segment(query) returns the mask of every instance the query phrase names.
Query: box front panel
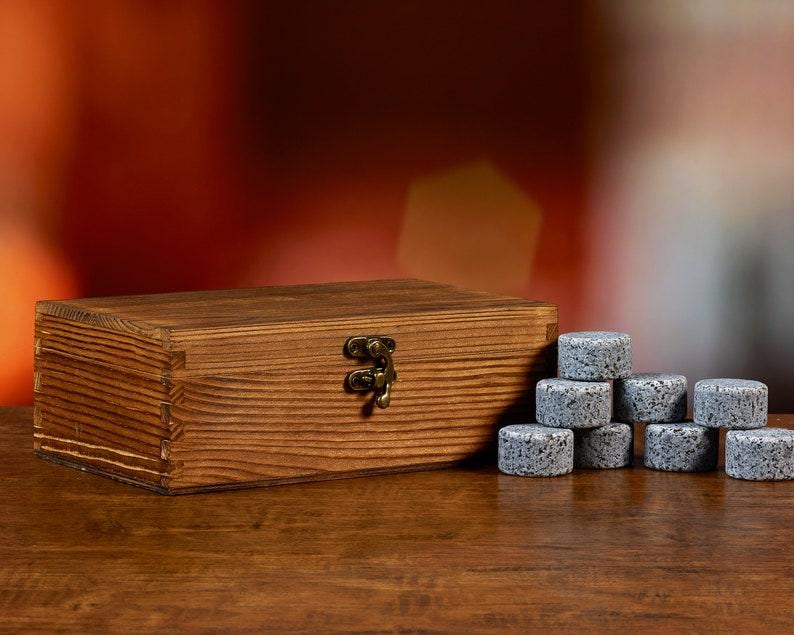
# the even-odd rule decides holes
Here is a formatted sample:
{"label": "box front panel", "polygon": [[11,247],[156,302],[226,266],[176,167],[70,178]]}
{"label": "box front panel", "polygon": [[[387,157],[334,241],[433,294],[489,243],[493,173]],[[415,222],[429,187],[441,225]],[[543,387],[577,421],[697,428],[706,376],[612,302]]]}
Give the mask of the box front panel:
{"label": "box front panel", "polygon": [[[174,333],[170,341],[175,350],[185,352],[185,367],[174,372],[169,425],[172,431],[170,489],[177,491],[318,479],[447,465],[462,462],[492,449],[497,428],[512,422],[529,420],[534,414],[534,382],[554,373],[557,317],[554,307],[545,306],[478,314],[450,313],[338,323],[282,325],[278,330],[225,333]],[[373,393],[350,392],[345,383],[348,372],[374,365],[373,360],[346,357],[342,351],[349,336],[377,334],[392,337],[397,343],[393,358],[397,374],[388,409],[374,408]]]}

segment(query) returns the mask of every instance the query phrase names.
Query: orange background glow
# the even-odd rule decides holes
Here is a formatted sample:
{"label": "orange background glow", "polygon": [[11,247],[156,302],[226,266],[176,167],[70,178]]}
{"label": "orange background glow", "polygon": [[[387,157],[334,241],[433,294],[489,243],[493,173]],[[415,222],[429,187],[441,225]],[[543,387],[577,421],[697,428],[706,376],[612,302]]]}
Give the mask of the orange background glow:
{"label": "orange background glow", "polygon": [[[657,339],[668,320],[664,308],[690,302],[695,315],[701,291],[655,281],[652,300],[643,300],[644,253],[654,254],[650,269],[658,272],[670,251],[631,251],[646,222],[637,215],[666,192],[676,193],[676,157],[695,157],[694,182],[706,182],[724,168],[720,140],[734,138],[736,121],[750,122],[739,141],[772,162],[769,170],[791,175],[792,139],[774,156],[764,149],[768,133],[782,132],[794,106],[794,86],[777,81],[788,73],[785,51],[794,41],[794,20],[762,11],[745,28],[738,3],[720,12],[695,14],[676,2],[664,11],[629,7],[616,13],[608,3],[456,2],[160,2],[129,0],[58,2],[7,0],[0,10],[0,403],[27,403],[31,400],[33,306],[35,299],[398,277],[420,277],[559,303],[562,329],[599,328],[634,330],[642,336],[637,357],[644,370],[681,370],[691,374],[748,374],[771,383],[773,407],[794,407],[788,362],[765,365],[753,347],[727,359],[716,345],[694,358],[681,326]],[[701,95],[703,60],[722,60],[738,40],[759,66],[748,65],[744,56],[706,71],[706,80],[724,73],[774,87],[774,114],[764,101],[744,100],[737,116],[715,124],[701,113],[722,109],[720,95],[742,95],[742,88],[722,83]],[[742,212],[744,218],[766,217],[766,209],[791,210],[792,185],[780,191]],[[790,333],[776,333],[772,317],[760,340],[777,351],[794,349]],[[684,223],[692,223],[709,205],[732,217],[719,200],[708,199]],[[709,267],[726,272],[728,259],[719,249]],[[769,253],[768,238],[761,237],[751,253]],[[757,338],[759,329],[738,325],[738,334]],[[703,268],[702,263],[686,261],[681,271]],[[750,169],[750,184],[767,183]],[[678,112],[682,95],[693,108]],[[770,311],[785,315],[789,304]],[[738,234],[730,229],[718,244]],[[710,231],[694,224],[687,232]]]}

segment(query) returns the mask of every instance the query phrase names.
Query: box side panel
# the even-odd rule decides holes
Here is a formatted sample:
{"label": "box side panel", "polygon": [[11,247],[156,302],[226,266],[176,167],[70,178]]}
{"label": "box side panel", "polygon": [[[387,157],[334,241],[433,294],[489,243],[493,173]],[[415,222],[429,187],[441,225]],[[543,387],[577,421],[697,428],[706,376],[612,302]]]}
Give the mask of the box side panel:
{"label": "box side panel", "polygon": [[[168,473],[168,443],[171,434],[167,423],[170,398],[168,388],[163,382],[163,366],[157,363],[156,344],[146,340],[136,341],[128,336],[117,336],[114,332],[49,316],[41,316],[36,325],[34,388],[34,449],[45,458],[155,488],[162,488]],[[120,357],[158,373],[138,373],[110,364]]]}
{"label": "box side panel", "polygon": [[[173,439],[171,449],[172,468],[170,488],[174,491],[333,478],[352,475],[426,468],[463,462],[493,450],[497,428],[512,422],[530,420],[534,415],[534,384],[538,379],[555,374],[557,321],[553,306],[504,312],[495,320],[471,315],[429,320],[419,316],[398,322],[378,319],[377,324],[325,324],[323,329],[307,324],[269,339],[270,345],[250,350],[250,341],[226,342],[243,356],[259,354],[258,370],[202,376],[174,374],[179,395],[172,408]],[[389,409],[372,408],[372,393],[354,393],[344,390],[347,372],[373,363],[346,358],[341,351],[348,336],[380,333],[397,339],[395,363],[398,375]],[[193,348],[186,354],[186,364],[211,364],[211,354]]]}

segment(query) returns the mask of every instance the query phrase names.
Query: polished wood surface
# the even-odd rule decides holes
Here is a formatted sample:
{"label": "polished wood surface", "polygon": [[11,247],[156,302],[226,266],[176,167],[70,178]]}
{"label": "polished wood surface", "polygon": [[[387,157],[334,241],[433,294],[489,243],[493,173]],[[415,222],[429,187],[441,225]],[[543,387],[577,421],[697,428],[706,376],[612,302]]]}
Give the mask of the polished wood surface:
{"label": "polished wood surface", "polygon": [[[656,472],[638,467],[608,471],[577,471],[564,477],[533,479],[500,475],[492,465],[177,497],[159,497],[139,489],[35,459],[30,449],[31,408],[0,411],[0,464],[4,465],[0,498],[0,631],[143,632],[301,632],[306,633],[479,632],[794,632],[794,482],[758,483],[730,479],[722,472],[686,474]],[[772,416],[769,424],[794,427],[794,416]]]}
{"label": "polished wood surface", "polygon": [[[383,281],[111,298],[38,303],[36,324],[34,400],[34,445],[42,457],[68,465],[79,466],[164,493],[242,487],[447,466],[467,461],[490,449],[498,426],[532,417],[535,382],[556,372],[557,309],[555,305],[504,297],[416,280]],[[345,378],[351,370],[373,366],[373,360],[347,358],[342,351],[349,336],[385,334],[398,342],[394,358],[398,376],[389,409],[372,408],[373,394],[346,391]]]}

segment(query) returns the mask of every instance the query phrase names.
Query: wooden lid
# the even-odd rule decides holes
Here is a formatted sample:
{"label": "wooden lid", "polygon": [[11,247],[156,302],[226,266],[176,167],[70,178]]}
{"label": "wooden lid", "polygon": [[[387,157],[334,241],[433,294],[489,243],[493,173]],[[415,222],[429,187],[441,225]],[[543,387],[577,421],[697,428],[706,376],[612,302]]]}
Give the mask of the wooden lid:
{"label": "wooden lid", "polygon": [[512,351],[525,355],[535,346],[545,346],[557,338],[557,313],[555,305],[500,296],[415,279],[356,282],[39,302],[37,306],[36,349],[49,355],[65,355],[82,360],[120,368],[136,373],[179,377],[236,374],[286,367],[296,374],[307,368],[316,369],[322,361],[347,367],[350,363],[343,354],[343,346],[350,336],[376,336],[397,338],[400,359],[479,359]]}
{"label": "wooden lid", "polygon": [[531,306],[554,306],[550,304],[465,289],[437,283],[412,279],[373,281],[173,293],[38,302],[36,314],[51,315],[112,329],[140,334],[160,330],[175,331],[302,322],[447,312],[471,312]]}

